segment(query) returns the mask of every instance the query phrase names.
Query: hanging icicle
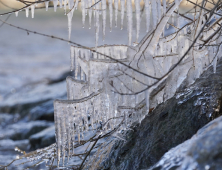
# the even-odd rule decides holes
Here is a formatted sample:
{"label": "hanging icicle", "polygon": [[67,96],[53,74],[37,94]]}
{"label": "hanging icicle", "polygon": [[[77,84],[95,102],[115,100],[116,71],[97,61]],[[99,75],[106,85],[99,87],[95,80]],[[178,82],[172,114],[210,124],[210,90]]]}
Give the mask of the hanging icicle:
{"label": "hanging icicle", "polygon": [[166,11],[166,0],[162,0],[163,6],[163,15],[165,15]]}
{"label": "hanging icicle", "polygon": [[114,4],[115,14],[115,27],[117,27],[117,23],[118,11],[118,0],[114,0]]}
{"label": "hanging icicle", "polygon": [[26,16],[28,19],[29,13],[29,7],[28,6],[25,10],[26,12]]}
{"label": "hanging icicle", "polygon": [[70,62],[71,66],[70,64],[70,69],[72,72],[75,68],[75,60],[74,47],[71,46],[70,49]]}
{"label": "hanging icicle", "polygon": [[88,0],[88,4],[89,8],[88,10],[89,16],[89,29],[91,29],[92,15],[92,7],[91,9],[92,4],[92,0]]}
{"label": "hanging icicle", "polygon": [[85,7],[86,9],[85,5],[86,7],[85,0],[81,0],[82,16],[82,24],[84,29],[85,25],[85,20],[86,14],[86,10]]}
{"label": "hanging icicle", "polygon": [[15,12],[15,16],[18,17],[18,12],[19,11]]}
{"label": "hanging icicle", "polygon": [[103,36],[103,42],[105,38],[106,22],[106,0],[102,0],[102,22]]}
{"label": "hanging icicle", "polygon": [[132,29],[133,25],[132,14],[132,1],[130,0],[129,1],[127,0],[127,21],[128,35],[128,45],[131,46],[132,42]]}
{"label": "hanging icicle", "polygon": [[67,0],[64,0],[64,10],[66,16],[66,14],[67,2]]}
{"label": "hanging icicle", "polygon": [[60,6],[61,9],[62,7],[62,0],[59,0]]}
{"label": "hanging icicle", "polygon": [[[68,8],[71,9],[73,8],[74,4],[74,0],[68,0]],[[75,7],[76,9],[79,1],[79,0],[75,0]],[[76,4],[77,4],[77,5],[76,6]]]}
{"label": "hanging icicle", "polygon": [[121,0],[120,3],[121,1],[121,31],[123,28],[123,24],[125,11],[125,0]]}
{"label": "hanging icicle", "polygon": [[151,4],[152,14],[152,28],[156,28],[158,18],[157,13],[157,9],[156,0],[151,0]]}
{"label": "hanging icicle", "polygon": [[[100,13],[99,9],[100,11],[100,3],[97,3],[96,6],[96,12],[95,25],[96,29],[95,27],[95,35],[96,33],[95,37],[96,41],[95,39],[95,46],[97,49],[99,37],[99,30],[100,24],[99,19]],[[95,1],[97,2],[101,1],[99,0]]]}
{"label": "hanging icicle", "polygon": [[141,18],[140,13],[140,0],[135,0],[135,4],[136,18],[136,43],[140,42],[139,41],[140,27],[140,16]]}
{"label": "hanging icicle", "polygon": [[71,38],[71,31],[72,23],[72,19],[74,11],[74,7],[67,15],[68,19],[68,35],[69,41]]}
{"label": "hanging icicle", "polygon": [[110,33],[112,30],[112,23],[113,13],[112,0],[108,0],[109,7],[110,21]]}
{"label": "hanging icicle", "polygon": [[35,5],[33,5],[35,4],[31,5],[31,10],[32,18],[34,18],[34,15]]}
{"label": "hanging icicle", "polygon": [[58,0],[53,0],[54,10],[54,12],[56,12],[58,3]]}
{"label": "hanging icicle", "polygon": [[49,1],[46,1],[45,3],[46,11],[48,11],[48,9]]}
{"label": "hanging icicle", "polygon": [[145,2],[145,7],[146,21],[146,32],[150,31],[149,30],[150,24],[150,0],[144,0]]}
{"label": "hanging icicle", "polygon": [[162,12],[161,5],[161,1],[159,0],[156,1],[157,5],[157,18],[158,18],[157,22],[159,23],[159,22],[162,17]]}

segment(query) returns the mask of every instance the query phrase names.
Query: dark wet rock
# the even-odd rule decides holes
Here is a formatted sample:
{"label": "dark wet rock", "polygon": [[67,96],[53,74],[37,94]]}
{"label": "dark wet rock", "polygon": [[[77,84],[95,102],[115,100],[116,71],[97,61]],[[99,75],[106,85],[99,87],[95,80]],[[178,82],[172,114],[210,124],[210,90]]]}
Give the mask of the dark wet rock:
{"label": "dark wet rock", "polygon": [[157,170],[155,169],[164,170],[170,170],[174,169],[183,170],[191,169],[204,170],[221,170],[222,164],[222,144],[221,146],[222,140],[222,116],[209,123],[198,131],[192,138],[186,141],[174,148],[173,148],[164,155],[150,170]]}
{"label": "dark wet rock", "polygon": [[28,122],[20,122],[10,125],[5,128],[1,130],[0,131],[0,139],[7,139],[18,140],[27,139],[32,135],[39,132],[48,127],[53,125],[53,123],[45,121],[32,121]]}
{"label": "dark wet rock", "polygon": [[0,113],[0,129],[3,128],[10,123],[13,122],[14,118],[14,116],[6,113]]}
{"label": "dark wet rock", "polygon": [[[139,124],[138,124],[128,131],[125,136],[126,142],[120,140],[116,141],[111,150],[104,149],[108,157],[98,165],[97,169],[114,169],[129,170],[146,169],[157,163],[166,152],[172,148],[182,143],[193,136],[198,130],[212,120],[222,115],[222,61],[219,61],[217,68],[217,73],[213,74],[212,68],[208,69],[200,78],[195,81],[195,83],[186,89],[183,85],[174,97],[159,105]],[[216,153],[213,156],[218,157]],[[156,170],[161,168],[156,167]],[[174,170],[177,166],[175,164]],[[203,143],[204,146],[206,143]]]}
{"label": "dark wet rock", "polygon": [[41,120],[54,121],[54,111],[53,100],[49,100],[51,101],[48,101],[37,106],[31,109],[29,113],[29,120]]}
{"label": "dark wet rock", "polygon": [[4,140],[0,140],[0,150],[1,152],[8,151],[15,151],[15,147],[17,147],[22,150],[25,151],[27,151],[29,148],[29,141],[28,139],[22,140],[12,141],[14,140],[8,139],[2,139]]}
{"label": "dark wet rock", "polygon": [[58,98],[62,98],[67,95],[66,94],[66,85],[65,81],[63,82],[62,82],[50,85],[46,84],[40,84],[33,86],[28,86],[22,90],[14,93],[9,96],[0,103],[0,112],[7,113],[18,113],[23,117],[27,115],[32,108],[40,105],[48,101],[54,100],[54,99]]}
{"label": "dark wet rock", "polygon": [[48,79],[48,84],[53,84],[61,82],[66,80],[66,77],[70,76],[74,76],[74,72],[68,71],[65,72],[59,76],[55,78]]}
{"label": "dark wet rock", "polygon": [[31,146],[32,149],[42,148],[50,145],[54,143],[55,143],[55,126],[52,126],[40,132],[29,137],[29,142]]}

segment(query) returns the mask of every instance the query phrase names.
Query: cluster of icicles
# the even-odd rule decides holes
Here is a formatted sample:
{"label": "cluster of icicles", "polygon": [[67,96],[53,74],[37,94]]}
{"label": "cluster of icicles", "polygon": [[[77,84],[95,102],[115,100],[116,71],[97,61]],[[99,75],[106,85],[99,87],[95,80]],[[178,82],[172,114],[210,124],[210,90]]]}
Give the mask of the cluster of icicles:
{"label": "cluster of icicles", "polygon": [[[92,22],[92,17],[94,17],[95,35],[95,45],[97,48],[99,38],[100,18],[100,14],[102,19],[102,23],[103,41],[105,37],[106,28],[107,12],[109,9],[109,28],[112,32],[113,22],[113,15],[115,22],[115,27],[117,27],[118,12],[121,16],[121,24],[120,28],[123,29],[124,17],[126,17],[127,22],[128,40],[128,44],[132,46],[133,22],[133,14],[135,14],[136,22],[136,37],[135,44],[137,44],[139,40],[140,29],[140,25],[143,7],[145,11],[146,25],[146,31],[149,32],[151,28],[155,28],[157,24],[166,12],[167,7],[170,3],[165,0],[133,0],[135,1],[127,0],[80,0],[82,1],[76,0],[52,0],[54,7],[55,12],[59,3],[60,8],[64,7],[65,13],[67,12],[68,22],[69,38],[70,40],[71,36],[72,19],[75,9],[76,11],[79,5],[80,7],[79,3],[81,3],[82,16],[82,24],[84,28],[87,14],[89,19],[89,28],[91,28]],[[27,18],[29,15],[29,8],[31,8],[32,19],[34,17],[34,13],[35,7],[40,3],[36,2],[35,4],[29,5],[25,8]],[[50,0],[45,2],[46,11],[48,11],[48,8]],[[16,17],[19,11],[15,12]],[[67,7],[68,6],[69,11],[67,11]],[[175,0],[178,1],[180,0]]]}
{"label": "cluster of icicles", "polygon": [[[133,23],[133,15],[135,12],[136,24],[136,43],[138,43],[140,30],[141,14],[141,3],[145,8],[146,24],[146,28],[147,32],[149,31],[151,26],[154,27],[156,26],[158,22],[166,12],[167,5],[166,0],[162,0],[162,6],[161,4],[161,0],[134,0],[134,4],[131,0],[104,0],[81,0],[82,18],[82,23],[84,28],[85,24],[85,18],[88,13],[89,19],[89,28],[91,28],[92,18],[92,13],[94,17],[95,35],[96,33],[95,40],[95,45],[97,48],[99,38],[100,18],[100,14],[102,19],[102,23],[103,41],[105,37],[107,14],[107,7],[109,10],[109,28],[112,32],[113,22],[113,15],[115,20],[115,27],[117,27],[118,12],[120,12],[121,18],[121,24],[120,28],[123,29],[124,17],[126,17],[127,22],[128,40],[128,44],[132,46]],[[69,38],[70,40],[71,34],[72,19],[74,11],[78,6],[78,0],[77,0],[70,6],[73,6],[72,10],[67,14],[68,18]]]}
{"label": "cluster of icicles", "polygon": [[[174,13],[180,3],[172,3],[163,19],[156,19],[156,24],[140,43],[134,47],[119,45],[107,46],[107,45],[89,49],[71,46],[71,69],[74,73],[74,77],[67,77],[67,90],[68,100],[54,100],[54,112],[56,128],[57,157],[59,167],[61,157],[64,165],[65,157],[70,157],[74,152],[74,145],[84,139],[84,134],[90,131],[94,131],[98,134],[106,133],[114,129],[122,122],[121,129],[126,129],[131,126],[133,122],[140,122],[149,111],[150,108],[154,108],[160,103],[165,101],[173,96],[180,85],[186,80],[187,85],[193,83],[203,72],[207,68],[212,64],[214,67],[214,72],[216,72],[216,64],[222,49],[215,46],[204,47],[200,51],[197,46],[193,48],[171,73],[160,81],[154,78],[150,78],[145,75],[138,72],[127,67],[127,65],[137,68],[142,72],[155,77],[160,77],[166,74],[180,59],[191,45],[196,35],[192,28],[195,25],[186,25],[175,37],[175,33],[163,38],[164,29],[169,21],[178,28],[182,28],[184,24],[184,18]],[[201,38],[206,40],[213,32],[212,28],[211,30],[204,31]],[[211,45],[221,42],[220,36],[216,41],[212,41]],[[203,14],[199,14],[202,21],[202,26],[205,22]],[[142,90],[156,82],[158,83],[146,90]],[[197,26],[196,32],[200,31],[201,25]],[[151,32],[154,30],[161,30],[161,32]],[[203,42],[198,39],[197,44]],[[141,57],[142,50],[145,57]],[[153,35],[151,40],[149,35]],[[214,27],[215,31],[218,28]]]}
{"label": "cluster of icicles", "polygon": [[[221,43],[221,36],[211,42],[210,46],[199,49],[199,45],[210,37],[215,30],[219,29],[217,25],[210,29],[206,29],[201,36],[202,40],[198,39],[195,47],[193,47],[183,60],[166,76],[160,80],[158,79],[166,74],[181,58],[186,52],[192,43],[205,21],[204,13],[196,13],[200,20],[199,25],[195,24],[188,24],[185,28],[183,23],[187,23],[186,18],[178,14],[178,8],[181,0],[176,0],[170,3],[165,0],[134,0],[134,4],[131,0],[81,0],[82,16],[83,27],[85,24],[85,18],[88,13],[90,28],[92,20],[92,13],[94,16],[94,24],[96,32],[96,40],[95,47],[91,49],[71,46],[71,69],[74,73],[74,77],[67,77],[67,100],[54,100],[54,111],[56,131],[56,145],[58,166],[59,166],[61,157],[64,166],[65,158],[73,156],[76,144],[85,139],[84,135],[88,132],[93,132],[97,134],[104,134],[116,128],[121,123],[120,130],[129,128],[135,122],[140,122],[149,111],[150,108],[155,108],[158,104],[163,102],[172,97],[183,82],[187,85],[193,83],[203,72],[207,68],[212,65],[215,73],[217,60],[221,57],[222,48],[213,45]],[[106,22],[107,16],[106,11],[109,9],[110,30],[112,30],[113,16],[113,10],[115,14],[115,27],[117,23],[119,8],[120,4],[121,22],[121,30],[123,27],[123,21],[126,13],[129,42],[129,46],[122,45],[98,46],[100,22],[100,15],[102,15],[102,25],[103,37],[105,37]],[[141,11],[141,5],[143,3],[145,12],[147,35],[138,43],[140,29]],[[71,11],[67,13],[68,18],[69,38],[71,35],[72,15],[78,6],[79,0],[68,0],[68,6]],[[134,11],[136,20],[136,41],[138,45],[132,47],[133,17]],[[165,36],[164,31],[169,28],[169,24],[174,25],[176,31],[182,28],[180,32]],[[67,0],[60,0],[60,8],[63,3],[66,11]],[[53,0],[55,11],[58,4],[58,0]],[[31,10],[34,18],[34,10],[35,6],[31,4]],[[155,83],[151,88],[146,88]],[[48,8],[48,0],[45,7]],[[136,69],[134,70],[126,66],[128,66]],[[27,17],[29,9],[27,9]]]}

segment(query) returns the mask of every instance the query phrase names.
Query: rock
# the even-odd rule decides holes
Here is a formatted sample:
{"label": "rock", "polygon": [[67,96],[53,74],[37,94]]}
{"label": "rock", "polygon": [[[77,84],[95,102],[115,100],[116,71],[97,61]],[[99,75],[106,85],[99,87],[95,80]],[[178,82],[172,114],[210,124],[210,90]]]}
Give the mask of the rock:
{"label": "rock", "polygon": [[53,100],[49,100],[51,101],[48,101],[37,106],[31,109],[29,113],[29,120],[41,120],[54,121],[54,111]]}
{"label": "rock", "polygon": [[55,143],[55,126],[50,126],[52,127],[47,128],[40,132],[29,137],[29,142],[31,146],[32,149],[42,148],[50,145],[54,143]]}
{"label": "rock", "polygon": [[[187,88],[182,86],[174,97],[159,105],[139,124],[133,127],[132,130],[127,131],[125,135],[125,141],[117,140],[112,147],[112,149],[103,148],[104,158],[102,161],[96,157],[91,161],[97,162],[100,161],[96,169],[116,169],[127,170],[146,169],[157,163],[166,152],[172,148],[182,143],[193,136],[198,130],[212,120],[222,115],[222,61],[219,61],[217,68],[217,73],[214,74],[212,68],[208,69],[200,78],[196,80],[194,84]],[[199,152],[198,147],[195,147],[197,151],[189,153],[195,157],[195,153]],[[211,156],[217,156],[216,152]],[[202,158],[199,160],[204,160],[207,158]],[[207,144],[202,142],[203,146]],[[215,141],[211,141],[212,144]],[[159,168],[153,169],[157,170]],[[219,140],[216,143],[217,144]]]}
{"label": "rock", "polygon": [[177,169],[179,170],[195,169],[200,170],[221,170],[222,164],[222,144],[221,146],[222,140],[222,116],[209,123],[198,131],[193,137],[167,152],[150,170],[157,170],[155,169],[163,170],[167,170],[179,168]]}
{"label": "rock", "polygon": [[68,70],[69,71],[67,71],[63,73],[57,77],[49,79],[48,80],[48,84],[52,84],[60,82],[65,81],[68,76],[74,76],[74,72],[72,72]]}
{"label": "rock", "polygon": [[0,112],[9,113],[18,113],[23,117],[28,114],[30,110],[34,107],[38,106],[48,101],[53,100],[57,98],[62,98],[66,96],[66,85],[65,80],[64,82],[60,82],[55,84],[47,85],[49,84],[39,84],[31,86],[27,86],[27,87],[19,91],[12,94],[5,99],[0,103]]}
{"label": "rock", "polygon": [[1,113],[0,116],[0,129],[3,128],[8,124],[12,122],[13,122],[13,120],[14,116],[6,113]]}
{"label": "rock", "polygon": [[17,147],[22,150],[25,151],[27,151],[29,148],[29,140],[25,139],[26,140],[22,140],[14,141],[10,139],[3,139],[5,140],[0,140],[0,149],[1,153],[5,151],[13,151],[13,152],[15,151],[15,147]]}
{"label": "rock", "polygon": [[53,123],[45,121],[31,121],[29,122],[20,122],[10,125],[5,128],[1,130],[0,131],[0,140],[3,139],[10,139],[15,140],[28,139],[31,135],[39,132],[48,127],[53,125]]}

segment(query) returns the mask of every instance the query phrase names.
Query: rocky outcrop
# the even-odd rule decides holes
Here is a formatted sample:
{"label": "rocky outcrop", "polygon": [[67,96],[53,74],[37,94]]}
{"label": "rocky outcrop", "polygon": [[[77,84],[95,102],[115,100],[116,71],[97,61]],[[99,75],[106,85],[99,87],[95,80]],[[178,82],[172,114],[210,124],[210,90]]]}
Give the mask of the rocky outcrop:
{"label": "rocky outcrop", "polygon": [[204,170],[202,169],[209,170],[221,170],[222,164],[222,144],[221,146],[222,140],[222,116],[209,123],[198,131],[192,138],[186,141],[164,154],[164,156],[149,170],[166,170],[175,169],[182,170],[193,169]]}
{"label": "rocky outcrop", "polygon": [[32,149],[36,149],[41,148],[48,146],[53,143],[55,143],[55,126],[52,126],[46,129],[44,129],[44,130],[29,137],[29,142],[31,146]]}
{"label": "rocky outcrop", "polygon": [[[222,101],[222,62],[220,61],[217,67],[217,72],[213,74],[212,67],[205,71],[201,77],[195,81],[195,83],[188,88],[185,87],[186,81],[180,88],[174,97],[159,105],[139,124],[133,127],[132,130],[128,131],[125,136],[126,141],[117,140],[108,152],[105,147],[103,153],[107,154],[105,159],[98,164],[97,169],[116,169],[127,170],[146,169],[157,163],[166,152],[172,148],[182,143],[193,136],[196,132],[213,119],[217,118],[218,116],[222,115],[222,109],[221,105]],[[205,157],[195,158],[198,163],[204,162],[204,166],[207,162],[207,158],[211,160],[222,153],[214,152],[211,153],[206,142],[210,142],[211,137],[215,135],[213,131],[210,130],[206,132],[206,136],[211,136],[209,140],[196,142],[197,146],[193,145],[193,148],[187,153],[192,157],[196,157],[203,147],[206,151],[206,157]],[[216,140],[218,141],[211,141],[211,148],[215,148],[221,139]],[[220,118],[218,121],[222,123]],[[199,144],[203,146],[198,147]],[[93,161],[96,161],[96,157]],[[159,168],[153,169],[157,170]]]}
{"label": "rocky outcrop", "polygon": [[6,98],[0,104],[0,112],[5,113],[19,113],[21,117],[24,117],[28,115],[30,111],[31,110],[35,107],[39,106],[51,100],[52,101],[57,98],[62,98],[67,95],[66,94],[66,87],[65,82],[58,82],[60,83],[52,84],[39,84],[31,86],[29,86],[17,92],[12,94]]}
{"label": "rocky outcrop", "polygon": [[10,125],[0,131],[0,139],[5,139],[20,140],[29,138],[32,135],[41,131],[46,128],[50,126],[52,126],[53,123],[45,121],[31,121],[29,122],[21,122]]}

